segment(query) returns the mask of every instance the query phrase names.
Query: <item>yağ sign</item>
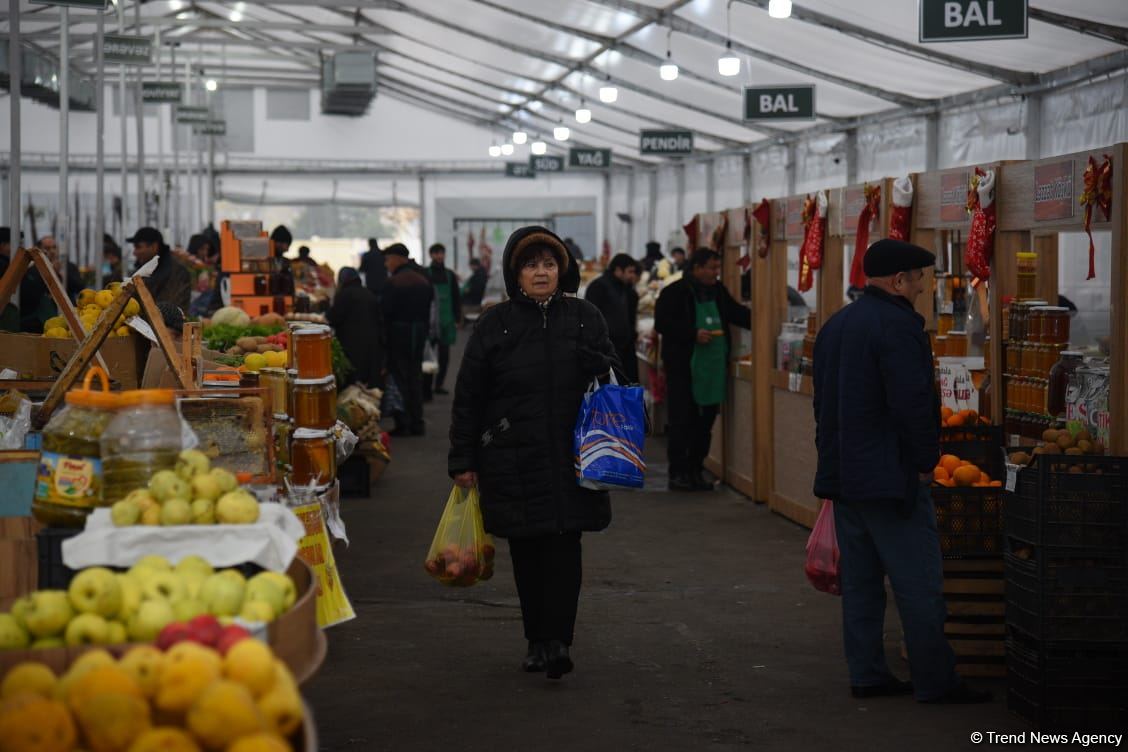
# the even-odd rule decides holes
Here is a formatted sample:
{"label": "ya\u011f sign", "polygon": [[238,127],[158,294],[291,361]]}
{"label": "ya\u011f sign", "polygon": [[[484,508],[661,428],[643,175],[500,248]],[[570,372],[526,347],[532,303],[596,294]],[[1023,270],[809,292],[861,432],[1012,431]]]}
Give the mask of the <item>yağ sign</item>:
{"label": "ya\u011f sign", "polygon": [[144,103],[180,103],[183,98],[183,85],[178,83],[161,81],[143,81],[142,86],[142,97]]}
{"label": "ya\u011f sign", "polygon": [[606,169],[611,167],[612,155],[611,149],[585,148],[570,148],[569,153],[569,167],[579,169]]}
{"label": "ya\u011f sign", "polygon": [[640,136],[640,153],[646,155],[656,155],[675,156],[692,154],[694,145],[693,131],[642,130]]}
{"label": "ya\u011f sign", "polygon": [[815,85],[791,86],[746,87],[743,89],[744,107],[743,119],[747,121],[768,120],[815,120]]}
{"label": "ya\u011f sign", "polygon": [[536,177],[536,172],[531,164],[522,162],[507,162],[505,166],[505,173],[507,177],[530,179]]}
{"label": "ya\u011f sign", "polygon": [[1026,38],[1028,34],[1028,9],[1027,0],[919,0],[919,42],[936,42],[967,41],[990,39]]}
{"label": "ya\u011f sign", "polygon": [[534,175],[543,172],[564,172],[564,161],[562,157],[551,155],[532,155],[529,159],[529,166],[533,171]]}
{"label": "ya\u011f sign", "polygon": [[104,63],[109,64],[138,65],[148,65],[152,59],[152,41],[151,37],[114,34],[106,33],[103,38],[103,45]]}

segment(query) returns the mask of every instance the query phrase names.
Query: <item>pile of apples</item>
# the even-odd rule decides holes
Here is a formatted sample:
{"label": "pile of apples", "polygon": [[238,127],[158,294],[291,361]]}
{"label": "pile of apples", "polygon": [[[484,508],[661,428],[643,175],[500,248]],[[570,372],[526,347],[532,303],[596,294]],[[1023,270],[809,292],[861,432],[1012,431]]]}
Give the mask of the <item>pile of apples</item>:
{"label": "pile of apples", "polygon": [[209,614],[227,620],[236,617],[248,622],[271,622],[294,605],[298,591],[287,574],[265,571],[248,579],[236,569],[215,571],[209,563],[196,555],[182,558],[175,568],[161,556],[145,556],[123,574],[101,567],[86,568],[77,574],[67,590],[41,590],[17,599],[8,614],[0,613],[0,649],[40,649],[67,646],[100,645],[155,641],[169,624]]}
{"label": "pile of apples", "polygon": [[147,488],[135,490],[111,506],[111,518],[115,526],[122,527],[137,525],[166,525],[251,524],[258,520],[260,511],[258,501],[251,493],[239,488],[236,476],[224,469],[211,467],[209,458],[202,452],[192,449],[180,451],[174,470],[157,471],[150,479]]}
{"label": "pile of apples", "polygon": [[24,662],[13,667],[0,682],[0,748],[6,751],[67,752],[81,748],[93,752],[199,752],[218,749],[227,752],[293,752],[288,739],[300,729],[305,714],[294,677],[267,645],[245,635],[212,644],[198,640],[180,640],[166,650],[153,646],[134,646],[117,659],[99,648],[80,655],[60,677],[42,662]]}
{"label": "pile of apples", "polygon": [[[81,291],[76,301],[76,309],[84,330],[88,333],[93,329],[102,313],[121,293],[121,283],[115,282],[102,291],[96,291],[88,288]],[[47,338],[69,338],[73,335],[65,318],[57,316],[48,319],[44,324],[43,336]],[[115,324],[110,336],[129,336],[129,329],[126,325],[126,319],[140,314],[140,307],[135,298],[127,302],[123,312]]]}
{"label": "pile of apples", "polygon": [[444,584],[463,587],[471,586],[477,582],[489,580],[494,574],[495,546],[488,541],[476,547],[461,548],[456,544],[449,544],[439,551],[434,557],[427,560],[424,565],[427,572]]}
{"label": "pile of apples", "polygon": [[1002,487],[1001,481],[991,479],[989,475],[974,464],[951,454],[944,454],[933,472],[934,483],[946,487]]}

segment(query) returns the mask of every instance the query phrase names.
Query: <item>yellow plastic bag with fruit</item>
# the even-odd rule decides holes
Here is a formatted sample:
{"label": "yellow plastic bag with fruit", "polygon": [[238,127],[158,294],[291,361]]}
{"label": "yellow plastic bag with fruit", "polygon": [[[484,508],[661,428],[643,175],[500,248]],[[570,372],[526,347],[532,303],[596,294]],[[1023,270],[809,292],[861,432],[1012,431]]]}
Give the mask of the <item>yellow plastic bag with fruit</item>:
{"label": "yellow plastic bag with fruit", "polygon": [[478,492],[476,488],[467,491],[455,486],[452,490],[431,545],[425,563],[425,570],[441,583],[451,586],[467,587],[492,578],[494,571],[495,546],[491,537],[485,532],[481,514]]}

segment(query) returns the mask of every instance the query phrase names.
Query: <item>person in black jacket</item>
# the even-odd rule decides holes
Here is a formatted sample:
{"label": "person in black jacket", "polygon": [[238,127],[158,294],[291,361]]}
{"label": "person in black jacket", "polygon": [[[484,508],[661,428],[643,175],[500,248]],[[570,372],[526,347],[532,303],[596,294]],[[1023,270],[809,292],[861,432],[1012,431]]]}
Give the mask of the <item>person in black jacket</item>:
{"label": "person in black jacket", "polygon": [[[19,288],[19,295],[22,332],[41,333],[45,322],[50,318],[59,314],[58,308],[48,289],[47,284],[36,267],[32,264],[28,268]],[[44,252],[54,268],[62,288],[72,303],[76,301],[83,288],[81,273],[77,265],[68,260],[61,258],[55,236],[48,235],[41,238],[37,245]]]}
{"label": "person in black jacket", "polygon": [[430,280],[434,289],[437,308],[436,331],[432,332],[432,343],[437,351],[438,363],[438,372],[433,377],[429,374],[423,376],[424,401],[430,401],[432,393],[442,395],[448,394],[444,385],[449,366],[451,346],[455,344],[457,337],[457,331],[462,319],[461,293],[456,274],[445,266],[445,246],[437,242],[429,248],[431,264],[427,271]]}
{"label": "person in black jacket", "polygon": [[735,301],[718,279],[721,269],[721,256],[708,248],[699,248],[692,256],[689,269],[682,278],[663,289],[656,304],[655,328],[662,336],[662,355],[667,381],[669,488],[680,491],[712,490],[714,485],[704,479],[703,464],[710,448],[712,427],[725,394],[729,352],[731,348],[729,327],[733,325],[751,329],[751,310]]}
{"label": "person in black jacket", "polygon": [[588,285],[585,298],[600,310],[607,324],[610,339],[614,345],[625,375],[630,383],[638,383],[638,359],[636,353],[638,296],[635,289],[639,274],[640,263],[627,254],[621,253],[612,258],[603,274]]}
{"label": "person in black jacket", "polygon": [[572,643],[582,574],[581,532],[605,530],[611,519],[609,494],[579,487],[574,464],[573,431],[584,394],[594,378],[607,375],[618,363],[600,311],[586,301],[565,296],[560,286],[566,266],[573,263],[560,238],[544,227],[530,226],[515,231],[508,240],[502,260],[508,300],[485,311],[468,342],[455,386],[447,471],[461,488],[479,486],[485,529],[491,534],[508,539],[528,647],[523,669],[530,672],[546,671],[553,680],[573,669],[569,648]]}
{"label": "person in black jacket", "polygon": [[[946,608],[943,592],[941,553],[930,489],[939,456],[940,407],[934,383],[933,357],[923,318],[912,307],[926,285],[924,269],[934,266],[935,256],[926,249],[886,238],[871,245],[864,257],[864,270],[869,282],[862,297],[829,318],[817,337],[814,353],[814,407],[818,456],[814,493],[833,502],[843,606],[844,644],[854,697],[914,694],[919,701],[948,703],[983,702],[991,695],[969,689],[956,675],[954,654],[945,637]],[[913,683],[900,681],[891,673],[883,651],[886,574],[891,582],[901,617]]]}
{"label": "person in black jacket", "polygon": [[645,244],[646,253],[641,263],[646,271],[653,272],[659,263],[663,258],[661,251],[661,244],[656,241],[650,241]]}
{"label": "person in black jacket", "polygon": [[384,288],[387,282],[388,272],[385,263],[385,257],[379,246],[376,238],[368,238],[369,250],[363,254],[360,263],[360,270],[363,274],[366,287],[377,295],[378,299],[382,298]]}
{"label": "person in black jacket", "polygon": [[484,295],[488,279],[488,274],[478,258],[472,258],[469,262],[471,273],[461,290],[461,299],[464,304],[471,306],[480,306]]}
{"label": "person in black jacket", "polygon": [[338,274],[338,287],[327,315],[328,322],[332,326],[346,356],[354,368],[349,383],[356,381],[370,388],[383,388],[384,348],[384,331],[381,305],[374,294],[362,285],[359,273],[351,267],[343,267]]}
{"label": "person in black jacket", "polygon": [[170,248],[164,243],[163,236],[158,229],[150,227],[142,227],[127,241],[134,245],[135,268],[139,269],[155,257],[159,258],[157,267],[145,281],[156,302],[168,302],[187,312],[189,308],[192,282],[190,273],[172,254]]}
{"label": "person in black jacket", "polygon": [[408,249],[400,242],[390,246],[384,251],[386,268],[391,272],[384,290],[382,306],[387,329],[387,346],[388,370],[401,393],[405,404],[405,413],[393,416],[397,424],[392,436],[420,436],[424,434],[422,368],[425,345],[429,332],[431,307],[434,294],[432,286],[424,270],[409,259]]}

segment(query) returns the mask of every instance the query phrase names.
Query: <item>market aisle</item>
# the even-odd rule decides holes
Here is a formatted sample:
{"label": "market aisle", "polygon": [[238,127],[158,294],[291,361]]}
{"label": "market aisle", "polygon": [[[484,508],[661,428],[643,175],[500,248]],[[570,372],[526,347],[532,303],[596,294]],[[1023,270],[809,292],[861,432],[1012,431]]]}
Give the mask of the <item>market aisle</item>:
{"label": "market aisle", "polygon": [[[574,651],[578,671],[558,684],[517,671],[525,648],[508,556],[501,545],[496,578],[467,590],[443,588],[424,573],[422,562],[450,487],[444,470],[450,397],[439,397],[427,408],[428,437],[395,441],[392,462],[373,500],[348,500],[341,505],[353,548],[339,555],[342,576],[359,618],[329,631],[330,657],[306,691],[317,716],[322,750],[485,750],[512,749],[583,750],[811,749],[964,749],[971,731],[1024,729],[1004,708],[1002,683],[994,683],[995,704],[960,708],[924,707],[906,698],[856,702],[849,697],[839,637],[839,599],[813,591],[802,572],[805,530],[732,492],[689,496],[656,491],[613,495],[615,520],[606,534],[585,536],[585,584]],[[663,446],[654,440],[649,455],[657,461]],[[906,674],[904,663],[894,658],[894,669]]]}

